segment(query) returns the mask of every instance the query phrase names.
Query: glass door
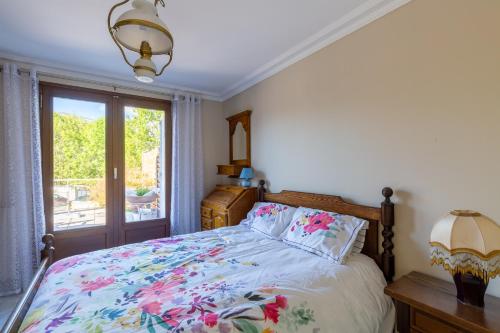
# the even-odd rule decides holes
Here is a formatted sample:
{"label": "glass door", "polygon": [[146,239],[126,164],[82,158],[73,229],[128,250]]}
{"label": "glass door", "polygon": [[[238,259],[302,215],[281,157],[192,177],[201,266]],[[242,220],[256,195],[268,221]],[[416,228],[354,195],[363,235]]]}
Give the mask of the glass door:
{"label": "glass door", "polygon": [[106,133],[106,104],[102,102],[94,102],[71,98],[53,97],[53,104],[53,212],[52,216],[54,231],[67,231],[106,225]]}
{"label": "glass door", "polygon": [[104,94],[75,89],[67,89],[62,87],[41,85],[41,114],[42,160],[45,214],[48,232],[55,234],[57,245],[56,258],[58,259],[72,255],[113,246],[112,205],[109,194],[112,185],[111,168],[111,152],[109,148],[112,141],[112,126],[111,119],[113,100],[111,96]]}
{"label": "glass door", "polygon": [[163,110],[157,110],[125,106],[124,110],[125,148],[125,219],[127,223],[160,219],[166,217],[165,186],[165,158],[164,154],[165,134],[165,114]]}
{"label": "glass door", "polygon": [[170,202],[171,120],[170,102],[114,94],[85,89],[46,84],[41,84],[42,154],[42,163],[44,184],[45,209],[48,232],[55,233],[57,245],[56,258],[62,258],[71,255],[128,243],[167,236],[169,228],[168,221]]}
{"label": "glass door", "polygon": [[119,236],[121,243],[128,243],[140,241],[152,238],[159,238],[166,234],[169,227],[167,217],[170,211],[171,131],[170,113],[164,102],[153,101],[129,97],[121,98],[119,102],[120,128],[123,132],[123,150],[121,155],[123,163],[117,160],[117,164],[123,164],[123,186],[119,187],[123,202],[120,213],[122,223],[119,224]]}

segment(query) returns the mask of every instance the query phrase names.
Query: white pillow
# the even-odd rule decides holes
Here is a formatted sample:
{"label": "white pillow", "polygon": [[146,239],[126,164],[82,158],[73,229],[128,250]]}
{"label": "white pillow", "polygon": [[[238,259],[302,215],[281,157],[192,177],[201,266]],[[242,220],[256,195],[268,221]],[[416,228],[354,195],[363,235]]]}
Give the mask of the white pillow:
{"label": "white pillow", "polygon": [[283,239],[285,243],[319,255],[332,261],[339,264],[344,264],[346,259],[349,255],[360,231],[368,228],[368,221],[351,216],[345,215],[314,209],[299,207],[295,213]]}
{"label": "white pillow", "polygon": [[364,246],[366,235],[366,233],[369,227],[369,224],[366,225],[368,226],[364,229],[360,230],[357,236],[352,248],[351,253],[355,253],[357,254],[361,253]]}
{"label": "white pillow", "polygon": [[286,229],[290,223],[297,208],[277,203],[257,202],[247,216],[246,220],[242,221],[242,223],[249,225],[252,230],[259,232],[273,239],[281,239],[281,235]]}
{"label": "white pillow", "polygon": [[270,203],[264,202],[256,202],[252,208],[247,214],[247,217],[240,222],[240,225],[244,225],[249,227],[253,224],[255,217],[256,212],[261,206],[269,204]]}
{"label": "white pillow", "polygon": [[247,217],[240,222],[240,226],[241,225],[249,227],[253,224],[254,216],[255,216],[255,212],[258,208],[260,203],[262,202],[256,202],[252,208],[247,214]]}

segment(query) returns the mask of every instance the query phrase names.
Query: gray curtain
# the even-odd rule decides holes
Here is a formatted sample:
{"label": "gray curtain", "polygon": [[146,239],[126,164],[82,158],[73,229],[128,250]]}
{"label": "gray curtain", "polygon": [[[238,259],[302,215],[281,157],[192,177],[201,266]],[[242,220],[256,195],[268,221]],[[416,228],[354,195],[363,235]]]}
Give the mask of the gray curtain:
{"label": "gray curtain", "polygon": [[40,261],[41,238],[45,231],[42,184],[39,110],[38,105],[38,84],[35,72],[20,72],[16,64],[3,64],[0,83],[0,296],[20,293],[28,286]]}
{"label": "gray curtain", "polygon": [[171,219],[171,235],[185,234],[199,231],[201,227],[200,223],[200,205],[203,193],[203,156],[202,133],[202,119],[201,100],[199,97],[191,95],[175,95],[173,101],[173,138],[172,171]]}

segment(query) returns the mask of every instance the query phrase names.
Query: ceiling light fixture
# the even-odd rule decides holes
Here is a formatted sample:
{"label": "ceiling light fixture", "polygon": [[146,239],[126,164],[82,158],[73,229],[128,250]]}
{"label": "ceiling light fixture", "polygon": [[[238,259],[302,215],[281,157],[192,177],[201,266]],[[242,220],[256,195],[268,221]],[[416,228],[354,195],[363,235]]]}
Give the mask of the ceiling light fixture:
{"label": "ceiling light fixture", "polygon": [[[134,71],[136,79],[142,82],[150,83],[153,82],[155,76],[160,76],[171,62],[173,55],[173,38],[166,25],[158,16],[157,4],[161,4],[165,8],[164,0],[155,0],[154,4],[146,0],[132,0],[132,8],[119,16],[114,25],[111,25],[111,17],[115,9],[129,2],[131,0],[125,0],[113,6],[108,15],[108,28],[112,38],[120,50],[125,61]],[[152,55],[168,55],[168,60],[158,73],[156,66],[152,60]],[[140,56],[133,65],[127,58],[124,48],[134,52],[139,53]]]}

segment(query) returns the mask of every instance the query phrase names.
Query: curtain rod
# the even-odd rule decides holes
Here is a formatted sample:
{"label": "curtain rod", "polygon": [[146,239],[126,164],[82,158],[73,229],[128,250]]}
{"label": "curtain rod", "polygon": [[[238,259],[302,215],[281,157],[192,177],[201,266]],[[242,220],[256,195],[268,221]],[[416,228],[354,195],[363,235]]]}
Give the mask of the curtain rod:
{"label": "curtain rod", "polygon": [[74,77],[67,75],[62,75],[40,71],[36,73],[40,80],[40,76],[54,79],[67,80],[75,82],[87,84],[109,88],[111,88],[115,91],[118,89],[146,93],[168,97],[172,98],[175,95],[172,93],[156,90],[152,90],[138,87],[125,85],[121,84],[108,82],[104,82],[97,80],[87,79],[79,77]]}
{"label": "curtain rod", "polygon": [[[18,68],[17,71],[19,75],[22,73],[29,73],[29,70]],[[3,65],[0,64],[0,72],[3,72]]]}
{"label": "curtain rod", "polygon": [[[80,83],[89,84],[104,87],[111,88],[115,91],[118,89],[147,93],[169,97],[173,97],[174,94],[160,91],[145,89],[137,87],[108,82],[104,82],[97,80],[87,79],[80,77],[75,77],[68,74],[57,74],[46,71],[41,70],[37,70],[36,73],[37,78],[40,79],[40,77],[45,77],[54,79],[67,80]],[[32,71],[26,68],[18,67],[17,71],[20,76],[22,72],[23,73],[29,73]],[[0,64],[0,72],[4,71],[3,70],[3,66],[4,65]]]}
{"label": "curtain rod", "polygon": [[[38,68],[35,66],[37,78],[44,77],[51,79],[55,79],[72,81],[78,83],[88,84],[112,89],[115,91],[118,89],[128,91],[133,91],[172,98],[175,96],[176,90],[167,87],[163,88],[159,87],[156,89],[151,89],[143,88],[133,85],[121,84],[113,82],[106,82],[85,78],[77,75],[73,76],[72,73],[67,73],[58,74],[42,68]],[[18,67],[18,74],[25,73],[30,73],[31,69],[20,67]],[[199,95],[199,94],[186,91],[179,91],[180,95],[184,95],[185,93]],[[0,62],[0,72],[3,72],[3,64]],[[205,97],[200,96],[200,100]],[[115,79],[110,79],[104,78],[108,80],[113,80]],[[90,74],[82,74],[87,76]],[[163,90],[171,90],[167,92]]]}

